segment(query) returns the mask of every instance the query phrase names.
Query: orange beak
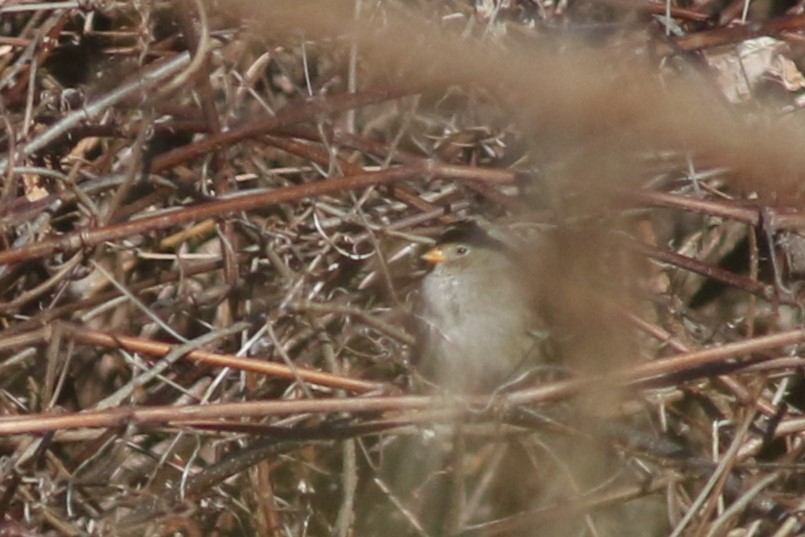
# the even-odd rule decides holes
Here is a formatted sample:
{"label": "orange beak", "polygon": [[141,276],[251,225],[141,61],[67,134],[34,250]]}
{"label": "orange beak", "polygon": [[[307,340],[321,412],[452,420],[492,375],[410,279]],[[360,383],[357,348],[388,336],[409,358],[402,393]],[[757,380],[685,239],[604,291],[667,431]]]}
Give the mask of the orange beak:
{"label": "orange beak", "polygon": [[434,247],[421,256],[421,259],[432,265],[436,265],[445,261],[446,257],[443,251],[438,247]]}

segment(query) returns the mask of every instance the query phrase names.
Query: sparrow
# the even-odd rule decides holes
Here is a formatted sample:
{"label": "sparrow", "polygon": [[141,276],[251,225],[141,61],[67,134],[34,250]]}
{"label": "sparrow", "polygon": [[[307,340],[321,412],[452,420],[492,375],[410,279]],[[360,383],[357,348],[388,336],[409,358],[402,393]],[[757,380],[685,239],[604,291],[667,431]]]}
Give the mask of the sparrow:
{"label": "sparrow", "polygon": [[[421,256],[430,268],[421,280],[417,315],[420,333],[417,371],[447,394],[488,394],[511,386],[532,370],[545,368],[548,373],[562,372],[547,344],[546,320],[551,318],[541,305],[539,286],[543,281],[540,261],[523,254],[516,241],[506,242],[479,231],[450,230]],[[384,471],[385,479],[394,486],[395,496],[407,498],[417,521],[433,534],[458,535],[472,518],[466,506],[467,488],[482,479],[492,500],[489,506],[498,517],[511,511],[567,505],[571,514],[573,507],[566,498],[584,499],[583,491],[594,491],[613,482],[614,474],[630,485],[632,475],[604,441],[579,442],[579,437],[535,431],[536,450],[523,449],[522,437],[464,436],[469,423],[460,418],[450,427],[431,430],[428,435],[400,437],[387,454]],[[588,524],[601,529],[600,536],[657,536],[667,534],[664,498],[657,495],[602,508],[587,516],[579,516],[583,506],[574,514],[549,519],[535,531],[546,537],[584,534]],[[397,514],[378,516],[377,527],[385,527]],[[558,416],[573,416],[573,409],[563,405]],[[497,461],[489,474],[484,468],[484,461]],[[551,454],[541,458],[544,449]]]}
{"label": "sparrow", "polygon": [[421,284],[419,321],[421,326],[420,370],[425,377],[441,388],[451,392],[466,393],[486,392],[500,387],[540,360],[541,352],[541,338],[540,325],[529,284],[528,275],[509,246],[482,233],[449,232],[421,257],[430,267]]}

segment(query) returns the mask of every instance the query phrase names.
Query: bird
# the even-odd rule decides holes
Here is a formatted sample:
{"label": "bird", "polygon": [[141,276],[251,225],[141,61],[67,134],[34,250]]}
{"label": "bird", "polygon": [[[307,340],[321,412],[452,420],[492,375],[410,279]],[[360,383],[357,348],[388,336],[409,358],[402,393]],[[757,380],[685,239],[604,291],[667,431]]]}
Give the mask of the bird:
{"label": "bird", "polygon": [[542,332],[526,271],[509,245],[478,230],[454,229],[447,232],[421,258],[431,267],[421,282],[419,315],[420,333],[419,370],[426,379],[448,392],[467,393],[486,392],[500,387],[540,360]]}
{"label": "bird", "polygon": [[[596,491],[616,475],[630,483],[631,472],[602,441],[579,442],[579,436],[534,432],[534,439],[524,442],[521,435],[503,436],[493,430],[478,429],[475,436],[468,433],[474,422],[459,416],[454,423],[429,429],[427,435],[401,437],[387,450],[383,474],[397,498],[405,498],[417,522],[433,534],[448,535],[458,534],[475,520],[475,512],[467,508],[467,491],[482,481],[489,497],[484,517],[504,517],[520,511],[556,507],[558,515],[540,526],[538,533],[545,536],[581,535],[587,524],[604,530],[600,535],[662,535],[667,525],[661,496],[601,508],[591,516],[561,515],[562,505],[573,513],[569,498],[585,499],[581,491]],[[421,257],[430,268],[420,280],[418,312],[420,345],[414,359],[418,372],[432,384],[448,393],[465,394],[494,393],[520,385],[520,380],[534,370],[556,371],[557,350],[552,348],[548,329],[555,330],[540,294],[544,266],[535,260],[537,241],[525,241],[534,248],[525,253],[517,241],[505,241],[478,229],[462,227],[445,232]],[[384,528],[397,514],[379,516],[376,523]],[[558,417],[573,417],[573,409],[561,406]],[[484,467],[487,461],[496,461],[490,473]],[[554,243],[548,241],[541,246],[548,248]]]}

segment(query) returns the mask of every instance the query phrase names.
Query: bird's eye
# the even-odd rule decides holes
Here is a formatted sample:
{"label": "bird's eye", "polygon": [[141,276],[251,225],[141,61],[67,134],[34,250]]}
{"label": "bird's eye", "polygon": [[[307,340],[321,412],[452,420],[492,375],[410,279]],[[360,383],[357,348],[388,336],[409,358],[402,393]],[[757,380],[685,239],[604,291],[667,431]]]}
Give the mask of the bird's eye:
{"label": "bird's eye", "polygon": [[469,249],[465,246],[458,246],[456,249],[456,253],[459,255],[464,255],[468,253]]}

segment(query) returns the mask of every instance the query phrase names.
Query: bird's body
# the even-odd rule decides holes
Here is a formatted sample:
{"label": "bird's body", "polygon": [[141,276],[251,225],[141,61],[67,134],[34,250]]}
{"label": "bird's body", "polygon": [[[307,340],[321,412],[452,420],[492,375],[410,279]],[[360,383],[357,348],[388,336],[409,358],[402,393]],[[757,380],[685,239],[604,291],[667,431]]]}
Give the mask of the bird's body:
{"label": "bird's body", "polygon": [[456,242],[438,246],[424,256],[434,267],[423,279],[421,317],[424,330],[424,342],[422,356],[422,369],[425,375],[447,390],[464,392],[493,389],[509,379],[535,356],[539,341],[534,335],[537,329],[537,322],[525,280],[510,257],[502,250],[489,245]]}
{"label": "bird's body", "polygon": [[[433,267],[422,280],[420,317],[422,332],[419,368],[423,375],[447,393],[490,393],[546,360],[540,334],[544,333],[535,280],[542,273],[528,265],[504,245],[493,240],[462,237],[442,240],[422,257]],[[409,496],[421,522],[436,535],[458,534],[473,517],[465,503],[468,483],[475,488],[480,481],[490,498],[488,516],[502,516],[561,503],[578,496],[580,512],[587,497],[581,491],[594,491],[619,476],[629,485],[631,476],[613,450],[596,442],[580,443],[578,437],[535,433],[540,449],[528,450],[530,443],[519,436],[506,437],[493,432],[491,437],[465,437],[463,428],[470,424],[461,417],[450,431],[421,438],[407,436],[398,444],[400,456],[389,458],[390,482],[398,484],[398,496]],[[587,535],[584,527],[592,525],[600,535],[663,535],[667,527],[663,498],[655,496],[599,509],[594,516],[557,516],[527,533],[546,536]],[[485,469],[486,460],[495,465]]]}

